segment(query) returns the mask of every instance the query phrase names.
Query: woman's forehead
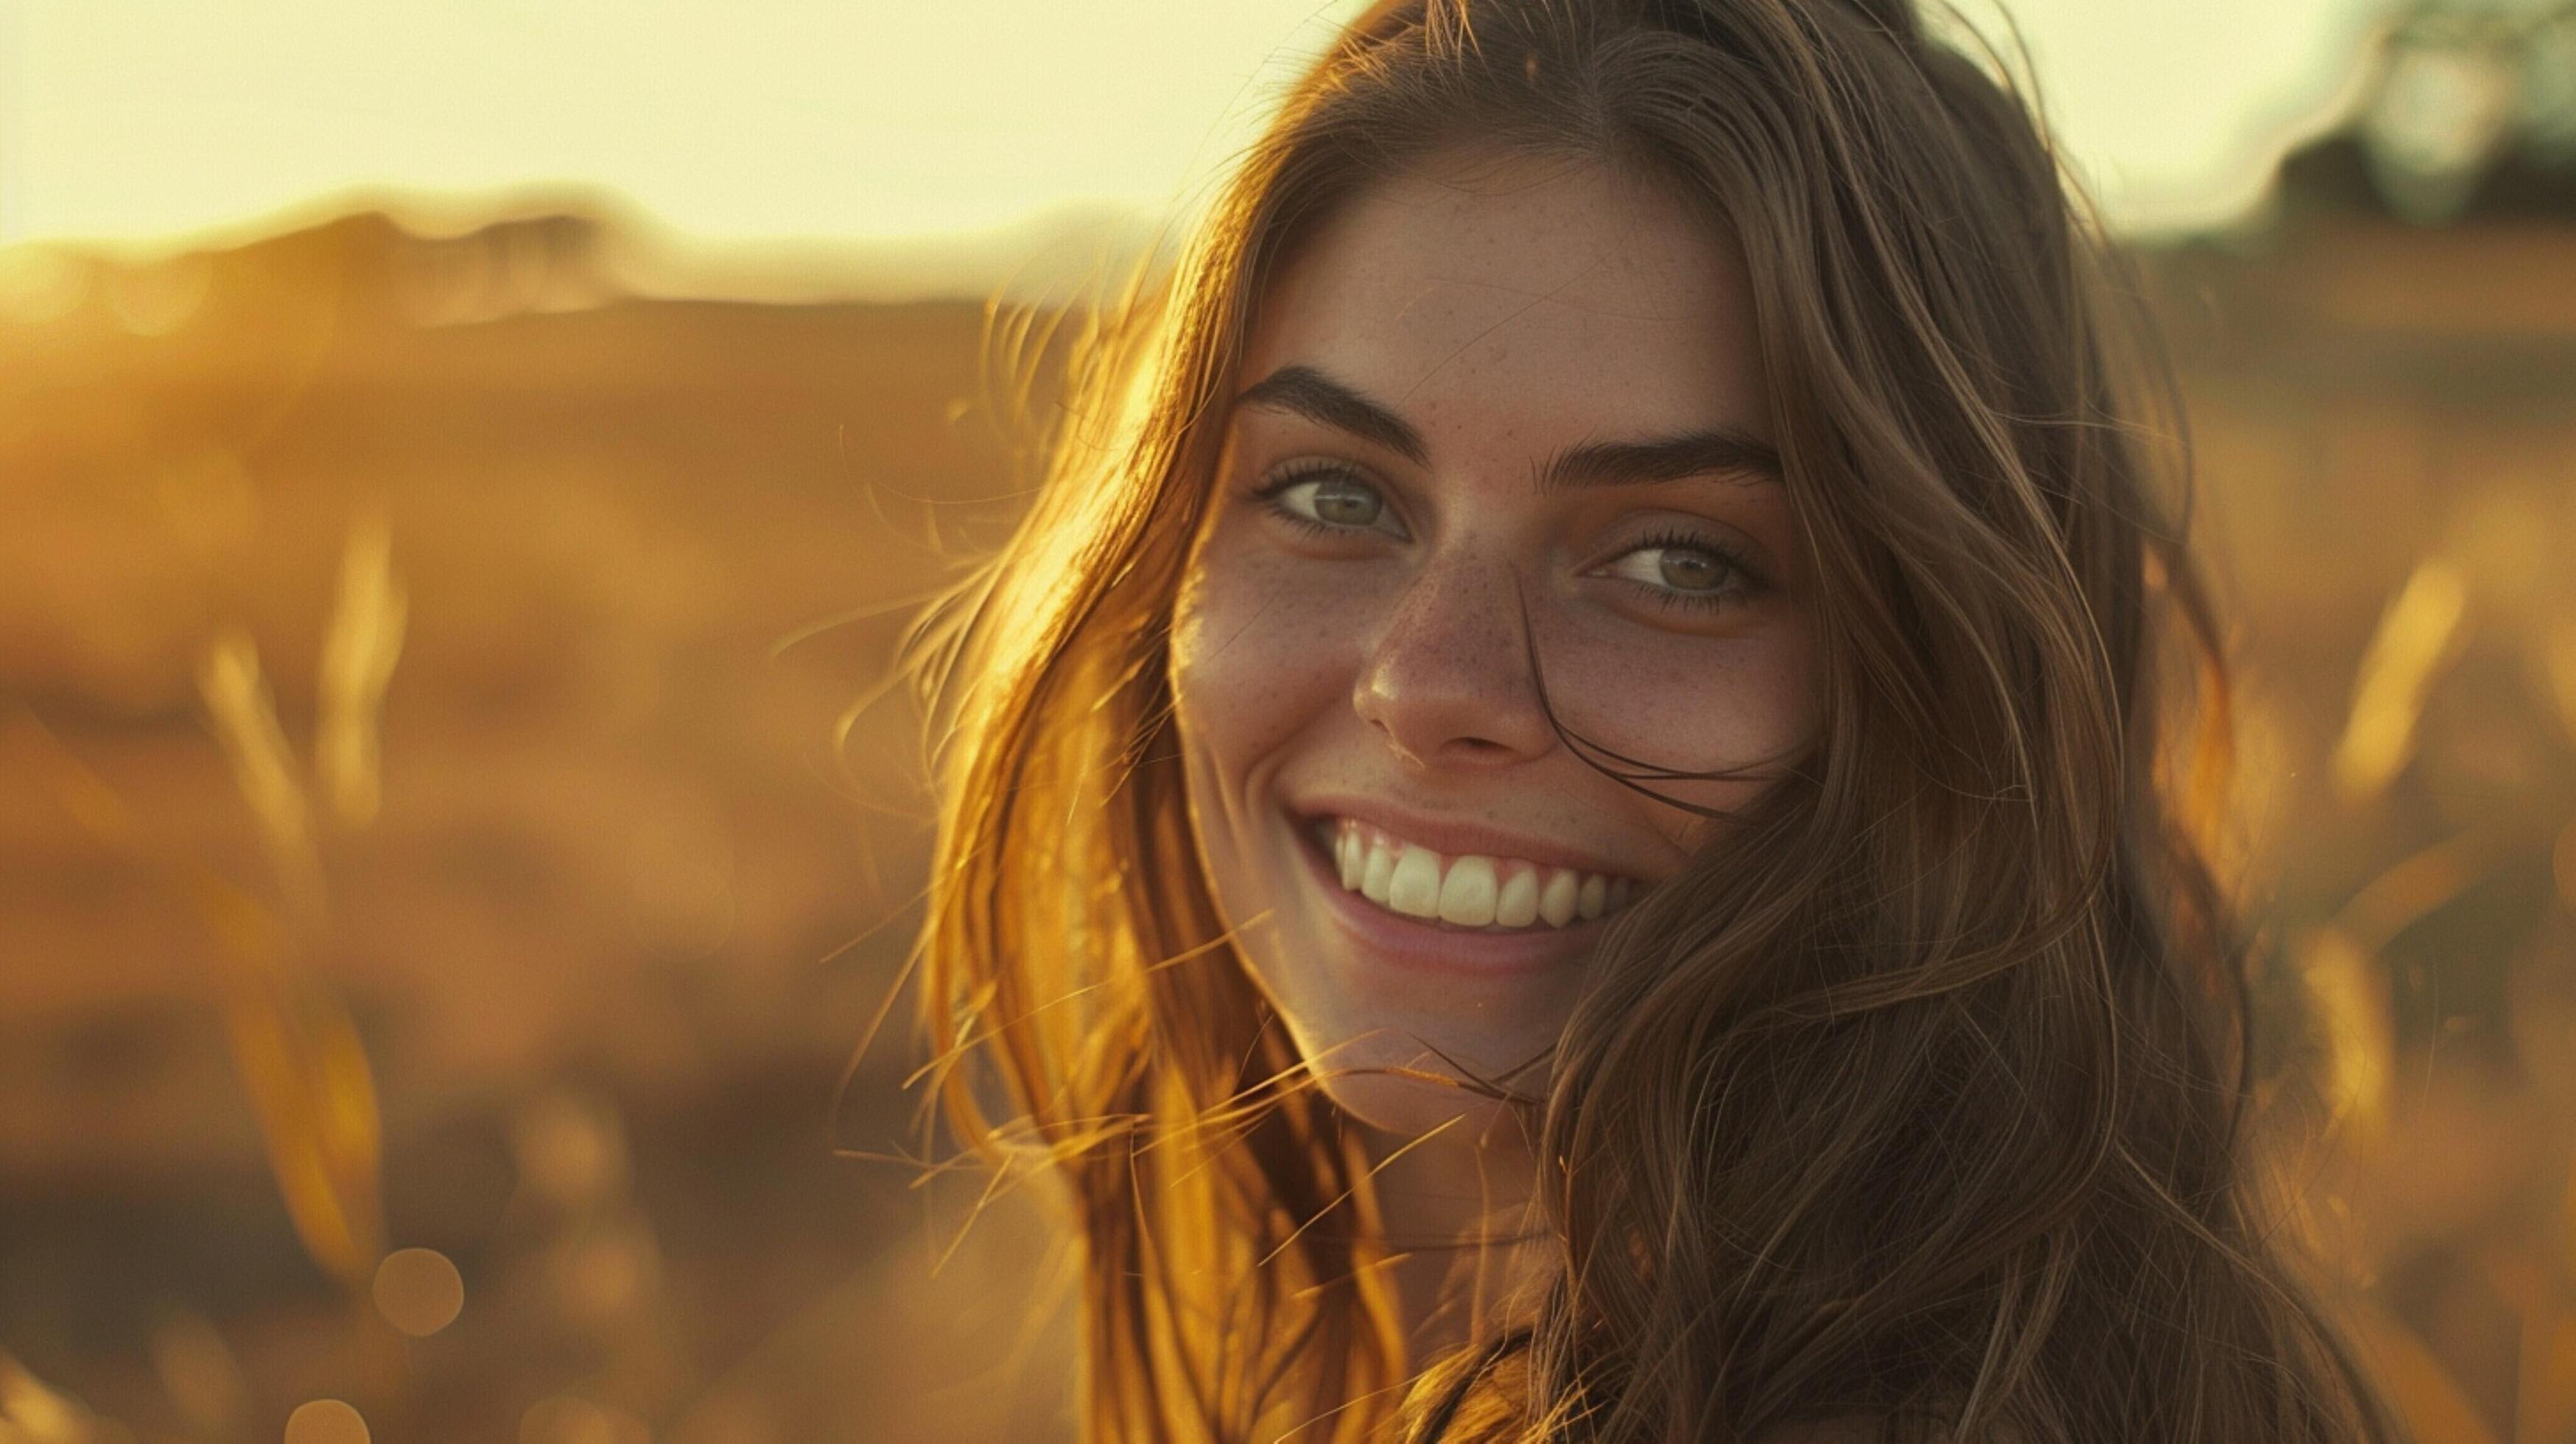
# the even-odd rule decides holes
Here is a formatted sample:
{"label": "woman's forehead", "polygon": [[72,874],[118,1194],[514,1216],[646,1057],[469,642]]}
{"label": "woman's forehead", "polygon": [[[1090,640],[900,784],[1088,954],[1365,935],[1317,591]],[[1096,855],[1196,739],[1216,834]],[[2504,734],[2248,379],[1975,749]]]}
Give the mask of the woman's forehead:
{"label": "woman's forehead", "polygon": [[1318,227],[1274,281],[1263,301],[1239,378],[1247,383],[1293,365],[1312,366],[1397,405],[1429,435],[1447,426],[1648,435],[1720,425],[1759,433],[1768,414],[1744,275],[1731,244],[1677,200],[1594,165],[1558,165],[1462,180],[1438,173],[1404,176],[1364,191]]}

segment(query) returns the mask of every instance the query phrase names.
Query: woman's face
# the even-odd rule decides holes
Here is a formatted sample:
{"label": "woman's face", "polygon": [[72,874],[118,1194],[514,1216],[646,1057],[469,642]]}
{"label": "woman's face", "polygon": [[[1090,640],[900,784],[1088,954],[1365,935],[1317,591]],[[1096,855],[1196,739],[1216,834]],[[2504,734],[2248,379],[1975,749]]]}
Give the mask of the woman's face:
{"label": "woman's face", "polygon": [[[1501,1077],[1541,1054],[1558,1038],[1605,917],[1678,871],[1708,822],[1595,771],[1558,739],[1540,693],[1570,734],[1649,764],[1692,772],[1778,763],[1810,727],[1810,643],[1790,511],[1777,474],[1742,265],[1727,242],[1672,200],[1596,166],[1521,164],[1433,170],[1367,190],[1316,231],[1267,294],[1232,391],[1223,456],[1177,609],[1172,672],[1194,829],[1216,899],[1257,979],[1336,1103],[1368,1124],[1409,1136],[1479,1107],[1472,1095],[1353,1067]],[[1766,783],[1757,778],[1648,784],[1704,808],[1740,807]],[[1523,1093],[1545,1086],[1535,1069],[1507,1080]]]}

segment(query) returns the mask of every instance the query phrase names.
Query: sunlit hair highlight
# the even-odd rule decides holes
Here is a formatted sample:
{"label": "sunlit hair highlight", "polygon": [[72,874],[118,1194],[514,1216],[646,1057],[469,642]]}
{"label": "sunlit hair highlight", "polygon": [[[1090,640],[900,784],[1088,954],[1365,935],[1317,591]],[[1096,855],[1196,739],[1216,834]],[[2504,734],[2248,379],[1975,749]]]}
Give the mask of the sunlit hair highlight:
{"label": "sunlit hair highlight", "polygon": [[[2203,854],[2227,786],[2227,675],[2166,458],[2180,418],[2111,258],[2015,89],[1926,33],[1906,0],[1409,0],[1373,7],[1313,67],[1233,174],[1178,269],[1099,315],[1077,349],[1052,468],[1017,536],[915,635],[943,799],[919,990],[949,1123],[1004,1170],[1038,1169],[1059,1188],[1082,1254],[1083,1426],[1093,1440],[1330,1438],[2340,1441],[2391,1436],[2368,1384],[2272,1247],[2250,1178],[2244,947]],[[1531,1116],[1556,1269],[1524,1318],[1409,1378],[1365,1159],[1244,969],[1197,861],[1172,726],[1168,634],[1257,298],[1315,226],[1359,191],[1461,150],[1606,165],[1689,197],[1744,258],[1816,628],[1821,724],[1810,748],[1691,861],[1609,923]],[[1568,740],[1590,762],[1647,788],[1672,775]]]}

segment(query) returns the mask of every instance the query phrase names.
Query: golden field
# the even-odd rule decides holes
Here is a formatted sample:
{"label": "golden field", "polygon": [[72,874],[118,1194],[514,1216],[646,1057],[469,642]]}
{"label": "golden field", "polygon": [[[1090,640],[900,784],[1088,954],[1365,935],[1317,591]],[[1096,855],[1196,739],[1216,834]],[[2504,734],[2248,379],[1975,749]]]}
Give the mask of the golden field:
{"label": "golden field", "polygon": [[[70,252],[0,256],[0,1439],[1020,1440],[1056,1437],[1065,1379],[1041,1225],[1003,1206],[961,1236],[979,1181],[917,1187],[913,1044],[901,1014],[853,1066],[908,945],[925,841],[912,714],[885,674],[907,606],[1009,522],[1049,400],[1043,346],[1025,392],[1007,364],[1010,316],[971,302],[770,305],[648,297],[615,281],[613,226],[548,217],[433,238],[368,214],[227,251],[138,264]],[[2203,517],[2240,666],[2243,785],[2231,865],[2259,931],[2266,1103],[2354,1316],[2426,1440],[2576,1439],[2576,545],[2576,212],[2522,207],[2418,227],[2319,185],[2260,226],[2146,258],[2192,405]]]}

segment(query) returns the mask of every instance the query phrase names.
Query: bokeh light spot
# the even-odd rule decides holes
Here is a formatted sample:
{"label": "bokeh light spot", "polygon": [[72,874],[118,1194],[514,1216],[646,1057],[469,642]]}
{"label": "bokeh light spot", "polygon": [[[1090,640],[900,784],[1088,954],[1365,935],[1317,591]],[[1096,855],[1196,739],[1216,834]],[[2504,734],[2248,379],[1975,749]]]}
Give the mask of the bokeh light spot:
{"label": "bokeh light spot", "polygon": [[389,1254],[378,1267],[373,1284],[373,1297],[380,1312],[396,1329],[414,1337],[425,1337],[446,1328],[460,1313],[464,1300],[463,1280],[455,1265],[444,1254],[426,1248],[405,1248]]}
{"label": "bokeh light spot", "polygon": [[204,255],[191,253],[160,264],[112,272],[106,289],[110,306],[119,324],[131,335],[149,338],[171,335],[185,325],[202,309],[211,288],[211,264]]}
{"label": "bokeh light spot", "polygon": [[285,1444],[369,1444],[371,1434],[363,1418],[354,1407],[337,1399],[319,1399],[300,1405],[289,1417],[284,1433]]}

